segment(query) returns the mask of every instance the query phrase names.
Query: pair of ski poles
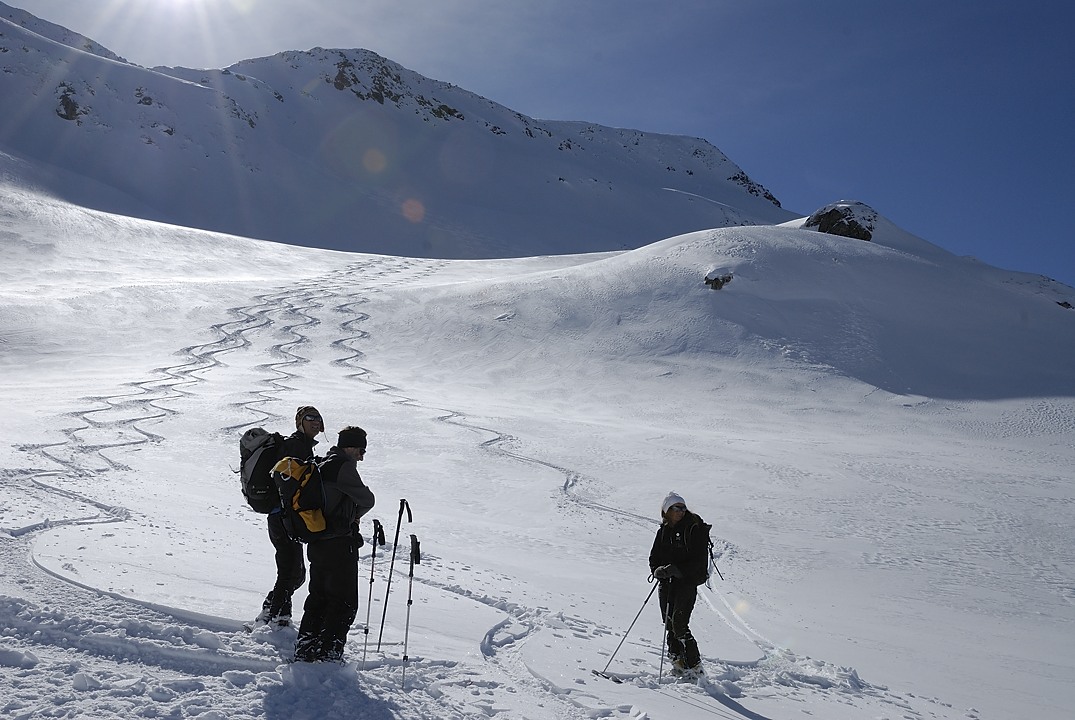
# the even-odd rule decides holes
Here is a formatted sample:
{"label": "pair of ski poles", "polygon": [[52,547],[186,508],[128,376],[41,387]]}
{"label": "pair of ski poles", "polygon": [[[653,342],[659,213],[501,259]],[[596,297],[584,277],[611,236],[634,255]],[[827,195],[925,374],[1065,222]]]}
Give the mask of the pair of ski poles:
{"label": "pair of ski poles", "polygon": [[[614,658],[619,651],[625,641],[650,600],[653,594],[657,589],[660,583],[654,582],[642,606],[625,632],[616,648],[610,656],[605,666],[601,671],[593,670],[593,674],[618,682],[622,682],[617,678],[608,674],[608,670]],[[661,649],[661,662],[659,672],[659,678],[663,678],[664,652],[664,638],[662,638]],[[664,633],[666,637],[668,635],[670,618],[666,615],[664,618]],[[721,580],[725,580],[714,562],[712,564]],[[653,580],[652,574],[649,579]],[[712,554],[709,559],[712,561]]]}
{"label": "pair of ski poles", "polygon": [[[403,515],[406,511],[408,523],[414,522],[409,504],[406,499],[401,499],[394,539],[381,622],[377,645],[377,651],[381,648],[395,561]],[[385,538],[382,524],[375,518],[372,545],[371,566],[367,607],[367,615],[364,631],[364,643],[362,667],[364,670],[367,654],[369,629],[377,545],[385,546]],[[410,612],[413,601],[413,587],[414,565],[419,564],[421,559],[419,542],[416,535],[411,534],[409,582],[403,660],[404,684],[406,667],[409,658],[407,654],[409,635]]]}

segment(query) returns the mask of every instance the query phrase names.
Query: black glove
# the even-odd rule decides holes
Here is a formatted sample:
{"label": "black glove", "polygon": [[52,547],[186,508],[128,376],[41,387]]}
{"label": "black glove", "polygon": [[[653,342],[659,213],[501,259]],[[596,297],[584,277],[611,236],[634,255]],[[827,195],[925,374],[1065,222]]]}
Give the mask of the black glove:
{"label": "black glove", "polygon": [[353,549],[357,551],[359,549],[364,546],[364,539],[361,534],[358,530],[357,527],[353,526],[351,536],[351,544]]}
{"label": "black glove", "polygon": [[682,574],[678,567],[672,564],[668,564],[657,568],[653,571],[653,576],[659,580],[663,580],[675,578],[682,578]]}

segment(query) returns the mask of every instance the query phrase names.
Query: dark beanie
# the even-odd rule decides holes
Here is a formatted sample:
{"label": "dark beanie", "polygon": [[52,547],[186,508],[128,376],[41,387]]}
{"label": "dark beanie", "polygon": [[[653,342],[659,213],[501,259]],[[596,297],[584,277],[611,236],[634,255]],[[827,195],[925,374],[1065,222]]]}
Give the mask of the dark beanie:
{"label": "dark beanie", "polygon": [[367,437],[366,433],[362,428],[355,426],[348,426],[340,431],[337,447],[341,449],[350,447],[366,449],[367,445]]}

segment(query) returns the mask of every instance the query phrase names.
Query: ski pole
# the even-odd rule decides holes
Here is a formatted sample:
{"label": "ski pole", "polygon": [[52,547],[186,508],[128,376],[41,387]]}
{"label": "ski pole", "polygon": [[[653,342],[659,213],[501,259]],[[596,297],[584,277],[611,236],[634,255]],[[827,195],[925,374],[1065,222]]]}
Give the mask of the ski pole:
{"label": "ski pole", "polygon": [[412,596],[414,569],[414,565],[420,563],[421,558],[418,538],[413,534],[411,534],[411,546],[408,595],[404,645],[403,652],[403,672],[401,685],[401,689],[405,689],[405,676],[408,659],[409,622],[410,622],[411,607],[413,603]]}
{"label": "ski pole", "polygon": [[364,642],[362,668],[364,671],[368,643],[370,615],[371,609],[372,597],[374,578],[374,571],[377,545],[385,546],[385,538],[383,528],[379,520],[375,519],[373,521],[374,528],[371,543],[372,548],[371,563],[371,570],[369,582],[369,591],[367,603],[367,615],[364,628]]}
{"label": "ski pole", "polygon": [[413,521],[409,504],[406,499],[401,499],[399,513],[397,519],[397,525],[394,538],[392,554],[384,604],[382,615],[381,625],[378,639],[377,650],[380,651],[387,611],[388,601],[391,586],[394,567],[394,561],[398,544],[400,527],[404,510],[406,510],[409,523]]}
{"label": "ski pole", "polygon": [[607,671],[613,659],[620,649],[625,641],[631,630],[635,624],[657,588],[659,583],[654,583],[642,606],[629,626],[620,642],[609,658],[605,667],[600,674],[604,675]]}
{"label": "ski pole", "polygon": [[[722,581],[725,581],[715,561],[713,554],[713,544],[710,540],[708,551],[709,551],[709,558],[710,564]],[[706,585],[711,589],[710,577],[707,577]]]}
{"label": "ski pole", "polygon": [[660,665],[658,682],[659,686],[663,681],[663,669],[665,657],[665,648],[668,641],[670,616],[670,602],[666,607],[662,608],[662,614],[664,621],[664,631],[660,643]]}

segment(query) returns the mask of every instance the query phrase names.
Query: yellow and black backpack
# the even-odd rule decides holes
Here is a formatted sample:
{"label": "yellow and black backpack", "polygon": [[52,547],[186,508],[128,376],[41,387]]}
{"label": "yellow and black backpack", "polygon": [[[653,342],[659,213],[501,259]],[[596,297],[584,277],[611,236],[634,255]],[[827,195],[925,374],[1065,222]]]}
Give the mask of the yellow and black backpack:
{"label": "yellow and black backpack", "polygon": [[325,514],[325,493],[322,472],[331,461],[314,457],[304,460],[286,456],[274,466],[271,474],[279,492],[285,528],[292,539],[302,542],[314,541],[324,537],[328,528],[328,519]]}

